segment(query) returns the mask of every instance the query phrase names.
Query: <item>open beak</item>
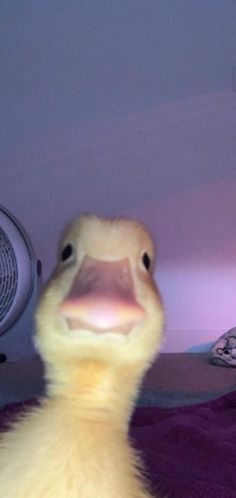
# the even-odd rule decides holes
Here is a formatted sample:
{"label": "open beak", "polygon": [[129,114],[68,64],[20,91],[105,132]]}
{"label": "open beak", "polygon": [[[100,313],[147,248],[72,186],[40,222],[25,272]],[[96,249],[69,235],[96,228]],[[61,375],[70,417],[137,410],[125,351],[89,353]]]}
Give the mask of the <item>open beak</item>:
{"label": "open beak", "polygon": [[83,261],[78,273],[75,277],[69,292],[60,304],[60,312],[67,322],[68,326],[71,330],[77,330],[84,329],[99,333],[112,332],[116,332],[122,334],[128,334],[133,326],[141,321],[144,317],[145,312],[142,306],[136,300],[129,262],[127,258],[122,260],[111,262],[93,259],[86,256]]}

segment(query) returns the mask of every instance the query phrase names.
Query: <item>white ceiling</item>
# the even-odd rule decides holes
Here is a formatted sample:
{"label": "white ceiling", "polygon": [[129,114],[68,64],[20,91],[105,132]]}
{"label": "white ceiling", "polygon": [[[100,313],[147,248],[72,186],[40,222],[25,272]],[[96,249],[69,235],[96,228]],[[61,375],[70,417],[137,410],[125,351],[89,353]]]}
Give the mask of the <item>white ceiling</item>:
{"label": "white ceiling", "polygon": [[[78,1],[46,0],[26,2],[12,2],[2,0],[0,20],[0,201],[18,217],[29,231],[47,267],[50,259],[46,250],[47,243],[50,255],[58,230],[66,220],[81,210],[93,210],[108,214],[130,210],[148,201],[161,199],[166,196],[210,182],[235,177],[235,137],[236,94],[232,92],[232,66],[236,60],[236,4],[234,0],[187,0],[169,1],[117,0]],[[45,245],[45,223],[47,228]]]}
{"label": "white ceiling", "polygon": [[13,147],[16,154],[33,149],[35,142],[42,143],[56,132],[58,127],[67,127],[75,120],[81,123],[103,120],[141,110],[164,103],[218,91],[230,90],[232,86],[232,65],[236,63],[236,4],[234,0],[181,0],[176,1],[164,0],[147,1],[139,0],[80,0],[76,1],[50,0],[23,2],[12,2],[2,0],[0,20],[0,56],[1,160],[6,161],[12,157]]}

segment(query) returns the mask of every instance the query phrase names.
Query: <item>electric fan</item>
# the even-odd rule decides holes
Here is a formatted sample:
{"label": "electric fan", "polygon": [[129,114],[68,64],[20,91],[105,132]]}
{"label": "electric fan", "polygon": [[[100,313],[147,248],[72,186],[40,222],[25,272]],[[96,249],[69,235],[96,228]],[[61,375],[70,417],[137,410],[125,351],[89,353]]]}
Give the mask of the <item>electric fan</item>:
{"label": "electric fan", "polygon": [[24,356],[32,355],[34,348],[32,339],[33,325],[33,315],[38,293],[41,283],[41,262],[36,258],[34,250],[29,238],[18,220],[4,208],[0,205],[0,346],[1,350],[0,361],[4,361],[6,357],[11,360]]}

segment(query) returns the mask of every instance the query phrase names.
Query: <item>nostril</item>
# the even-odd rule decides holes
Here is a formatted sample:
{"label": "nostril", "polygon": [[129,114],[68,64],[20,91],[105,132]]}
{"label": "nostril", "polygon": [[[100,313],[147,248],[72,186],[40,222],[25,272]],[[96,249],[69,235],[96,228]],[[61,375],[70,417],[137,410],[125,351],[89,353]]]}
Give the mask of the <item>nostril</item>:
{"label": "nostril", "polygon": [[40,260],[38,260],[36,266],[37,271],[37,275],[40,277],[42,274],[42,264]]}

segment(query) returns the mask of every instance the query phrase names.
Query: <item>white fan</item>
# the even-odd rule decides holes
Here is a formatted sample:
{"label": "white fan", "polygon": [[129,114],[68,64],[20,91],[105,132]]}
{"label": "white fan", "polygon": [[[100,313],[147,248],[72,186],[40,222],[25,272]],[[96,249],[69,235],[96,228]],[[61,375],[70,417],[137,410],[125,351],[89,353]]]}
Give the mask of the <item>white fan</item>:
{"label": "white fan", "polygon": [[41,262],[36,258],[34,250],[29,238],[17,219],[4,208],[0,206],[0,342],[1,356],[2,362],[6,357],[9,359],[18,359],[19,357],[32,355],[34,352],[32,337],[33,321],[33,314],[41,281],[41,275],[42,271]]}

